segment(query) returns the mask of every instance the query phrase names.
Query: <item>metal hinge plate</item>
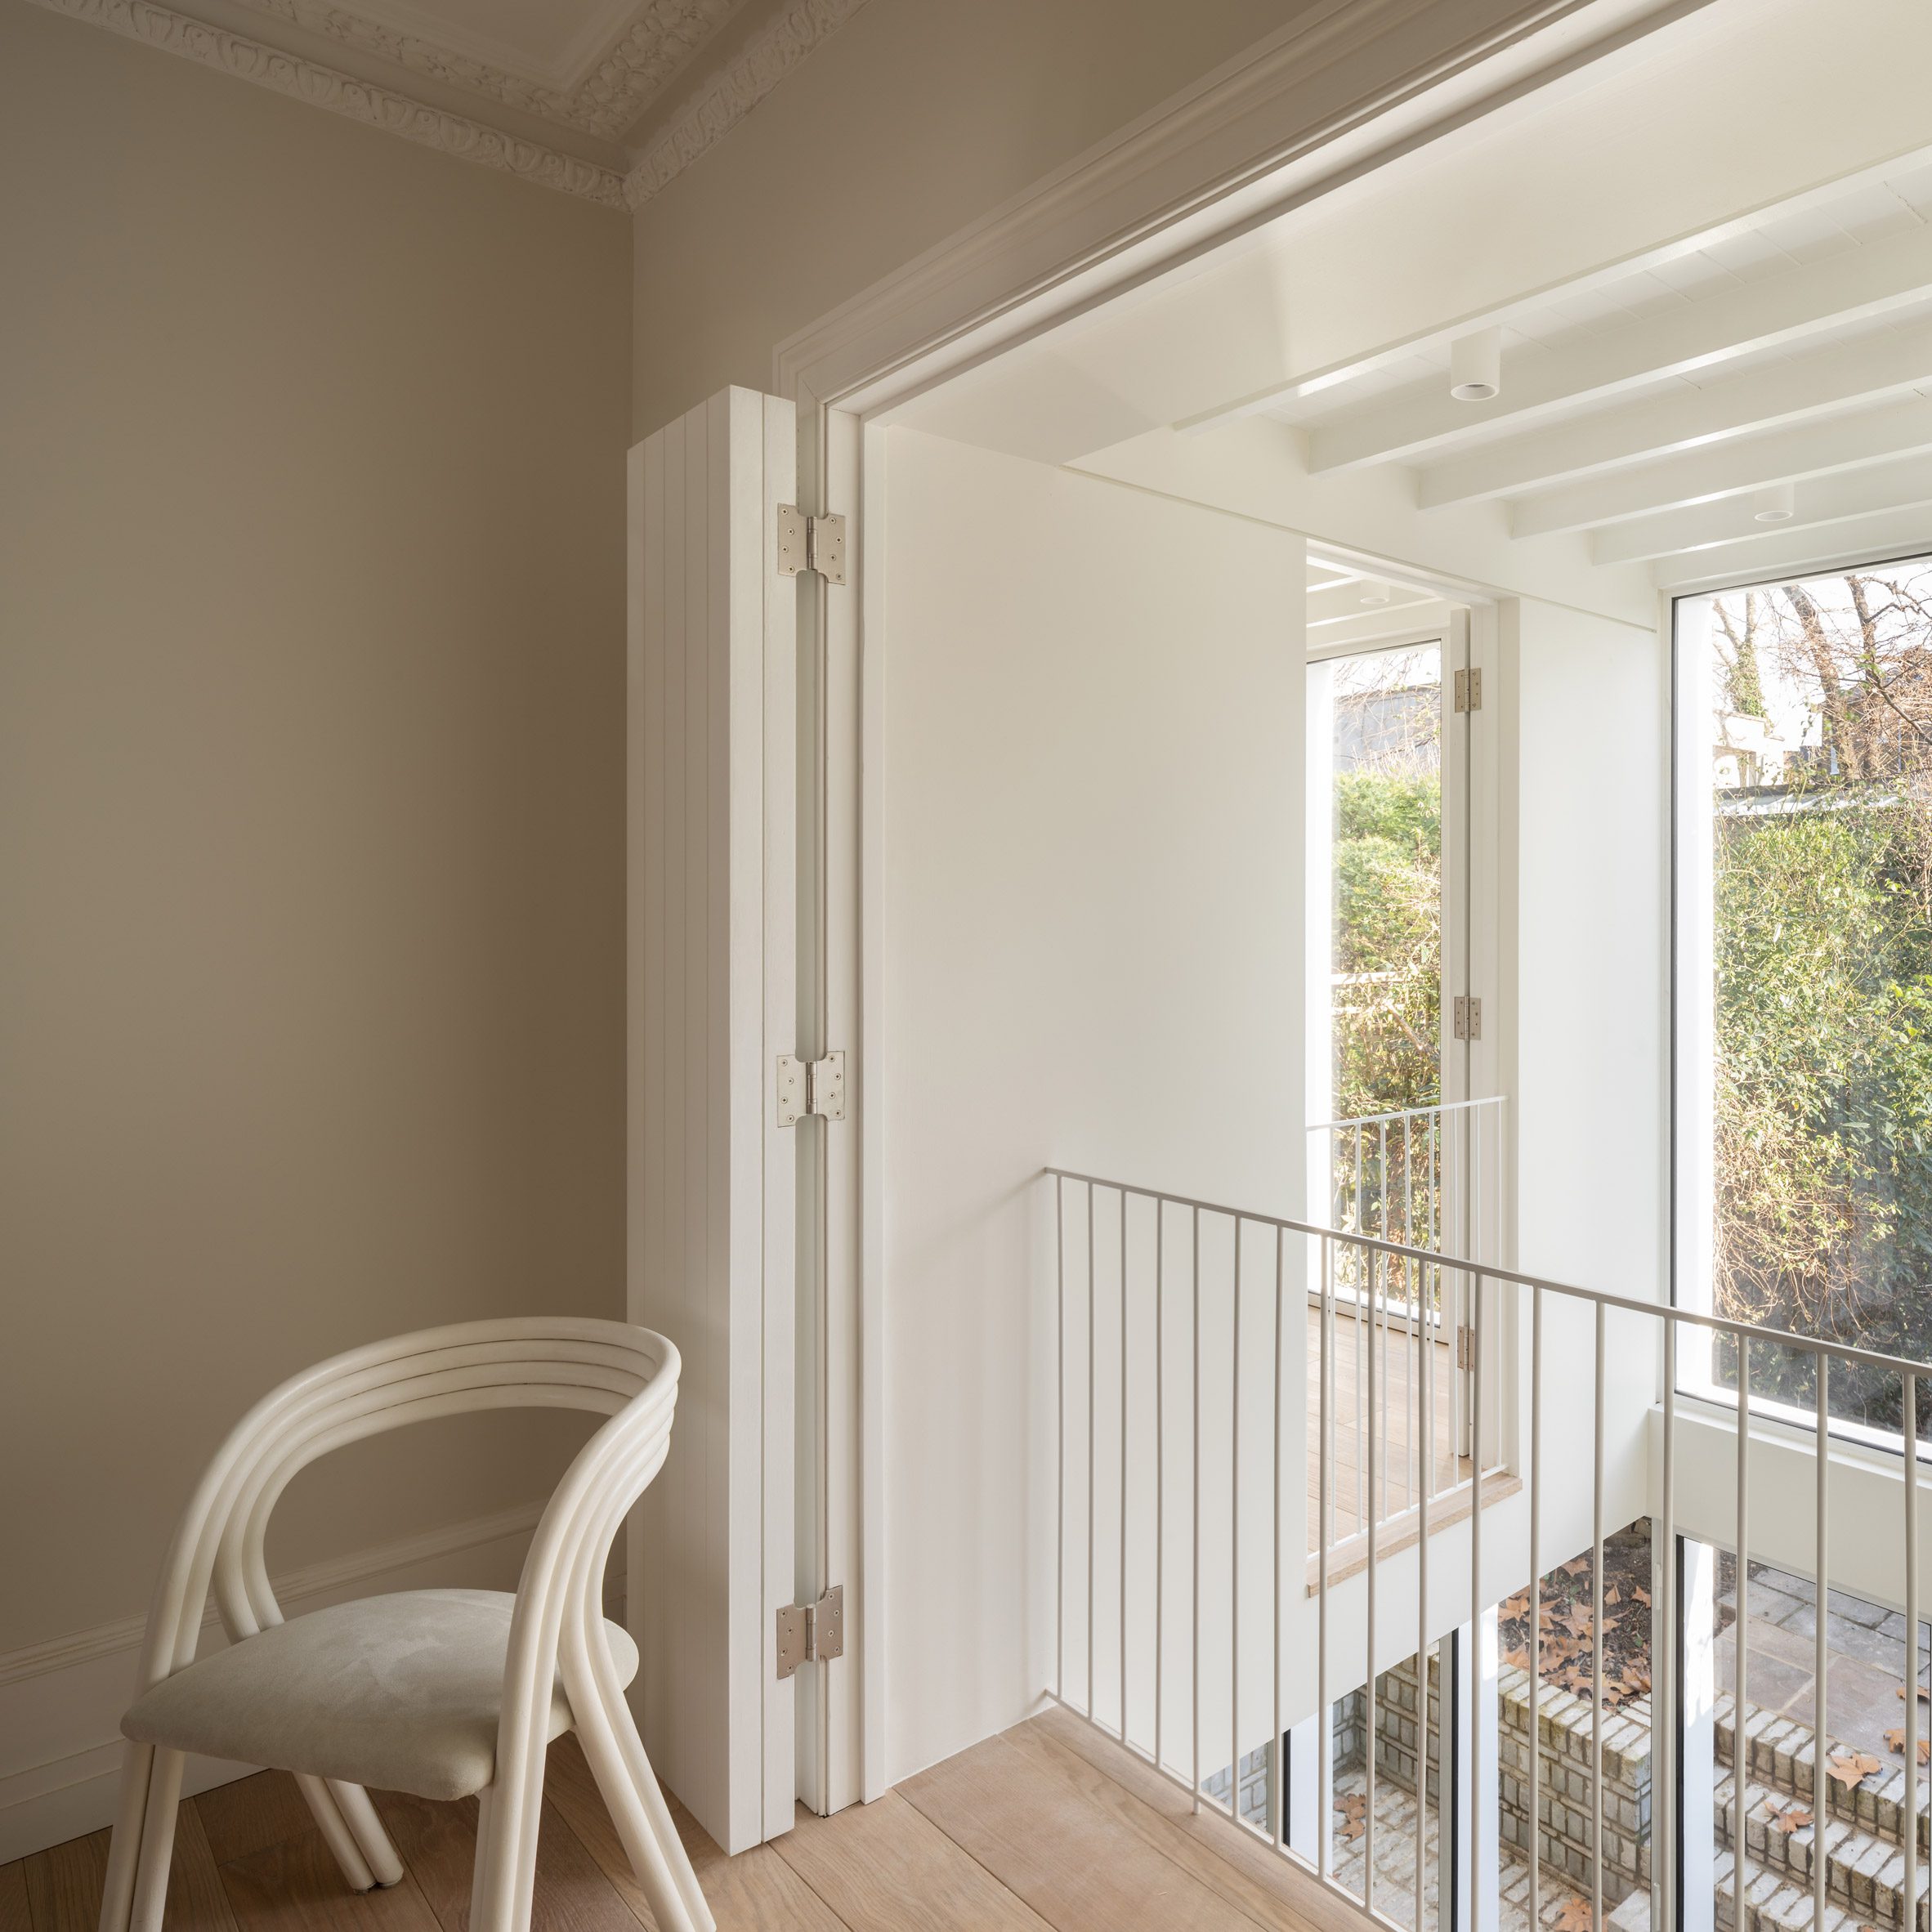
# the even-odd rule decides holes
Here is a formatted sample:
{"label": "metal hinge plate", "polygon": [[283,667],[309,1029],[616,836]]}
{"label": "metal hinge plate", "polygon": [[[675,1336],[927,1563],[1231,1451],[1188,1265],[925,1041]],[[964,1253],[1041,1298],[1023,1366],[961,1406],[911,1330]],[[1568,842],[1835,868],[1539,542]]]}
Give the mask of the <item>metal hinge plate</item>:
{"label": "metal hinge plate", "polygon": [[830,584],[843,584],[846,581],[845,548],[846,535],[845,517],[836,513],[812,517],[794,506],[780,506],[778,513],[779,570],[782,575],[797,575],[807,570],[816,571]]}
{"label": "metal hinge plate", "polygon": [[843,1585],[830,1588],[815,1605],[785,1607],[776,1612],[776,1675],[780,1680],[793,1675],[802,1662],[829,1661],[843,1656]]}
{"label": "metal hinge plate", "polygon": [[1466,1370],[1474,1366],[1475,1355],[1474,1331],[1466,1326],[1459,1326],[1456,1330],[1456,1355],[1457,1369]]}
{"label": "metal hinge plate", "polygon": [[1457,995],[1453,1000],[1453,1036],[1461,1041],[1477,1041],[1482,1039],[1482,1000],[1478,996]]}
{"label": "metal hinge plate", "polygon": [[1456,671],[1454,676],[1454,711],[1458,713],[1479,711],[1483,707],[1483,673],[1479,668]]}
{"label": "metal hinge plate", "polygon": [[776,1095],[776,1123],[781,1128],[794,1126],[807,1115],[816,1115],[831,1121],[845,1119],[845,1055],[843,1051],[829,1053],[817,1061],[806,1062],[793,1056],[780,1056],[777,1063]]}

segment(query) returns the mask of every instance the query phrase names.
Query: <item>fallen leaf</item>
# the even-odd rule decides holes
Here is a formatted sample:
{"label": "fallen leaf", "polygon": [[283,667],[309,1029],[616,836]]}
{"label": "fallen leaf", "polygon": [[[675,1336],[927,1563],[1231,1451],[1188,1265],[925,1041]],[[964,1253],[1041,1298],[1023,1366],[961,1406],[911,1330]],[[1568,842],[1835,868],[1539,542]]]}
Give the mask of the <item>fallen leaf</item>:
{"label": "fallen leaf", "polygon": [[1881,1760],[1863,1751],[1841,1751],[1831,1756],[1827,1763],[1827,1775],[1849,1791],[1870,1774],[1882,1769]]}
{"label": "fallen leaf", "polygon": [[[1889,1749],[1903,1755],[1906,1748],[1904,1727],[1894,1727],[1886,1732],[1885,1736]],[[1922,1737],[1918,1740],[1917,1760],[1921,1766],[1932,1761],[1932,1740]]]}
{"label": "fallen leaf", "polygon": [[1787,1836],[1812,1825],[1813,1822],[1813,1813],[1794,1806],[1778,1814],[1775,1821],[1778,1829]]}
{"label": "fallen leaf", "polygon": [[1590,1932],[1591,1916],[1589,1903],[1579,1896],[1571,1895],[1550,1923],[1554,1932]]}

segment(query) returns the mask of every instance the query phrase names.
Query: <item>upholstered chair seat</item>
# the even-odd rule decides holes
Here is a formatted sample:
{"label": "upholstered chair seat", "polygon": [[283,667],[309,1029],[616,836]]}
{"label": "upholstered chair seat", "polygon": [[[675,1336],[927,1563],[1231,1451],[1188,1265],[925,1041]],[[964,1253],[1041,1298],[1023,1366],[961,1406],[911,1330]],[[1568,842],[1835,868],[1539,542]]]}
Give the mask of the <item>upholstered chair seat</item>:
{"label": "upholstered chair seat", "polygon": [[[483,1590],[436,1590],[377,1596],[312,1612],[203,1658],[151,1687],[124,1715],[122,1729],[131,1741],[444,1800],[470,1796],[492,1783],[515,1596]],[[606,1620],[604,1629],[621,1684],[628,1685],[637,1668],[637,1650],[628,1633]],[[553,1681],[545,1742],[574,1728],[561,1681]]]}
{"label": "upholstered chair seat", "polygon": [[[602,1613],[605,1576],[615,1537],[669,1453],[679,1375],[677,1348],[662,1335],[610,1319],[559,1315],[472,1322],[369,1344],[304,1371],[266,1395],[233,1429],[195,1488],[164,1560],[141,1650],[98,1932],[162,1932],[179,1802],[190,1755],[288,1772],[350,1887],[359,1892],[402,1881],[405,1869],[369,1790],[404,1791],[432,1800],[477,1799],[469,1932],[529,1932],[548,1746],[566,1730],[575,1732],[658,1932],[716,1932],[715,1922],[644,1749],[624,1692],[639,1668],[637,1644]],[[583,1410],[603,1419],[571,1463],[536,1523],[515,1595],[458,1588],[396,1592],[284,1619],[266,1567],[266,1540],[274,1508],[292,1480],[321,1456],[386,1430],[475,1411],[530,1407]],[[217,1653],[199,1655],[211,1598],[229,1642]]]}

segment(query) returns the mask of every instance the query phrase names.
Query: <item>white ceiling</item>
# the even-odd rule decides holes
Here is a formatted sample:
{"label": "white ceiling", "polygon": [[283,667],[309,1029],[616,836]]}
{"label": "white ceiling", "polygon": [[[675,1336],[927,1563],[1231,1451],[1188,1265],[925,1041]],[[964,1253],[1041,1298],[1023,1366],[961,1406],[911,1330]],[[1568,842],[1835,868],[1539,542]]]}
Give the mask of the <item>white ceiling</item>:
{"label": "white ceiling", "polygon": [[[1283,215],[1244,240],[977,370],[902,413],[910,423],[1274,520],[1394,565],[1407,561],[1487,585],[1640,613],[1656,592],[1932,546],[1932,131],[1917,76],[1932,69],[1932,8],[1920,0],[1834,0],[1832,36],[1818,37],[1814,0],[1720,0],[1630,52]],[[1459,403],[1447,395],[1451,343],[1492,325],[1502,332],[1502,391],[1492,402]],[[1779,523],[1759,521],[1755,492],[1789,485],[1794,512]]]}

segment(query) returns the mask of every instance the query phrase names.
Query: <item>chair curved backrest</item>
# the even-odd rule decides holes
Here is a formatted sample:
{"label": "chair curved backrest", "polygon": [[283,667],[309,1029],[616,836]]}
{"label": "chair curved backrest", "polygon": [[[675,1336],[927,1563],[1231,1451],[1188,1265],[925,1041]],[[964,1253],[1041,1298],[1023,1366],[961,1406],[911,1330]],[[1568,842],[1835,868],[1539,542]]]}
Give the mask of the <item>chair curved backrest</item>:
{"label": "chair curved backrest", "polygon": [[210,1591],[230,1640],[241,1640],[284,1620],[265,1569],[266,1529],[276,1501],[301,1469],[346,1443],[412,1423],[489,1408],[537,1406],[586,1409],[610,1417],[579,1451],[540,1518],[519,1584],[507,1660],[495,1782],[485,1796],[510,1849],[472,1916],[476,1932],[508,1924],[518,1891],[527,1896],[534,1865],[548,1713],[558,1671],[594,1769],[633,1770],[644,1759],[608,1644],[602,1612],[602,1579],[618,1527],[668,1453],[680,1364],[676,1348],[661,1335],[625,1323],[590,1317],[534,1317],[469,1322],[394,1338],[342,1353],[291,1378],[258,1402],[232,1431],[202,1478],[178,1526],[157,1584],[141,1661],[138,1693],[193,1661]]}

